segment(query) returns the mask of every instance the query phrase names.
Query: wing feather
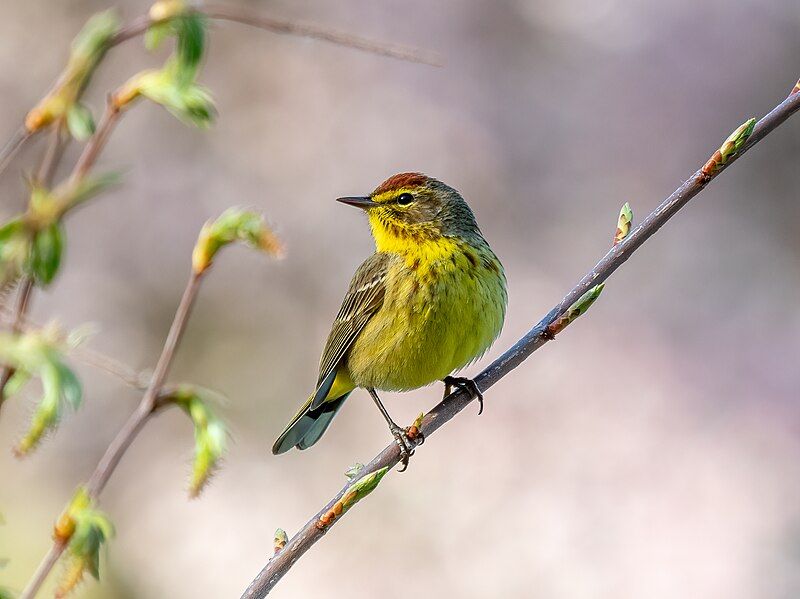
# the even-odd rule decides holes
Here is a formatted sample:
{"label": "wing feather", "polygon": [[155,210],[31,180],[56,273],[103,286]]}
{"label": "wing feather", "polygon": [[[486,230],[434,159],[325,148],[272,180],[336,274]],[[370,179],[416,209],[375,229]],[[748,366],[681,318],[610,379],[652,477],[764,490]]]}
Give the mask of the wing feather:
{"label": "wing feather", "polygon": [[[328,338],[321,359],[317,386],[319,391],[326,380],[335,370],[364,327],[383,304],[389,267],[393,257],[384,253],[376,253],[365,261],[357,270],[351,282]],[[317,393],[309,409],[315,409],[327,399],[326,394]]]}

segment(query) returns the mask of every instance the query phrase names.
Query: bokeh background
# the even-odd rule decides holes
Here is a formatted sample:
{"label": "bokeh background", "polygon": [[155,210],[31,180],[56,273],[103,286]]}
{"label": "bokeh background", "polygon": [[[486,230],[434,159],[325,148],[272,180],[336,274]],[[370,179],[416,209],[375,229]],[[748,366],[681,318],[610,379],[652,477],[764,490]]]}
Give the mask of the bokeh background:
{"label": "bokeh background", "polygon": [[[203,81],[213,90],[221,114],[210,132],[188,129],[158,107],[142,103],[124,117],[98,168],[126,170],[125,185],[70,217],[65,268],[54,286],[34,298],[33,318],[101,327],[88,345],[141,369],[155,362],[185,281],[193,239],[203,222],[233,204],[262,209],[286,241],[289,256],[278,264],[241,249],[226,251],[207,280],[170,379],[212,386],[230,399],[222,411],[234,436],[224,467],[198,501],[185,497],[193,437],[185,415],[173,410],[150,422],[124,459],[101,500],[119,531],[104,557],[102,582],[82,585],[79,598],[237,597],[271,554],[275,527],[294,532],[342,486],[348,465],[367,461],[390,440],[385,425],[365,393],[356,391],[324,440],[308,452],[272,457],[271,443],[314,384],[319,353],[352,271],[373,249],[364,216],[332,201],[340,195],[365,193],[395,171],[422,170],[462,190],[507,271],[511,299],[504,333],[487,357],[466,372],[474,375],[548,311],[609,247],[620,205],[629,200],[639,220],[701,164],[739,122],[766,112],[785,96],[800,74],[800,5],[794,0],[627,2],[619,0],[276,1],[250,4],[271,15],[307,20],[376,39],[407,44],[440,53],[445,66],[432,68],[230,24],[215,25]],[[612,278],[591,313],[491,390],[481,419],[471,408],[426,443],[403,475],[392,474],[296,566],[273,593],[276,598],[357,597],[784,598],[800,596],[800,177],[800,119],[780,128],[687,207]],[[87,400],[34,455],[22,461],[0,451],[0,557],[10,560],[0,572],[0,583],[20,590],[49,545],[52,522],[79,482],[86,478],[140,396],[105,374],[79,364]],[[61,69],[70,39],[103,1],[3,0],[0,23],[0,131],[8,136]],[[87,97],[98,112],[105,94],[136,70],[161,62],[134,40],[110,53]],[[2,216],[21,208],[25,194],[20,172],[35,161],[42,143],[26,149],[0,183]],[[25,427],[36,397],[34,388],[3,406],[0,441],[8,449]],[[441,386],[386,398],[395,418],[406,423],[439,400]],[[118,1],[127,19],[147,11],[148,1]],[[70,168],[79,148],[72,146],[60,173]]]}

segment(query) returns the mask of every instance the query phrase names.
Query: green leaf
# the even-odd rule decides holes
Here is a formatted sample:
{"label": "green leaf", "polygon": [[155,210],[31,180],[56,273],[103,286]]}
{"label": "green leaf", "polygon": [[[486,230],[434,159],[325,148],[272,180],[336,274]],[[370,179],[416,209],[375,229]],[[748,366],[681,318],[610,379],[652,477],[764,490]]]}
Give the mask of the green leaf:
{"label": "green leaf", "polygon": [[21,218],[16,218],[0,226],[0,290],[4,289],[19,278],[29,259],[31,241],[26,226]]}
{"label": "green leaf", "polygon": [[53,361],[58,371],[59,380],[61,393],[64,399],[73,410],[77,410],[80,406],[82,401],[82,386],[79,380],[72,370],[60,361]]}
{"label": "green leaf", "polygon": [[173,392],[169,400],[183,409],[190,417],[194,425],[195,447],[195,452],[191,475],[189,492],[191,497],[197,497],[218,466],[219,462],[226,450],[228,435],[225,425],[216,415],[212,409],[210,404],[218,403],[224,398],[209,390],[187,385],[183,385]]}
{"label": "green leaf", "polygon": [[6,395],[10,396],[19,391],[23,384],[33,375],[37,375],[41,380],[43,393],[33,413],[29,427],[15,449],[18,455],[25,455],[37,446],[46,432],[56,427],[67,408],[78,409],[82,399],[82,386],[76,375],[65,363],[60,349],[63,343],[63,336],[54,329],[43,329],[22,334],[0,333],[0,361],[14,368],[16,372],[6,388]]}
{"label": "green leaf", "polygon": [[198,67],[204,54],[207,22],[205,16],[198,12],[193,11],[173,19],[177,37],[177,48],[176,52],[180,68],[187,81],[193,81]]}
{"label": "green leaf", "polygon": [[145,35],[145,44],[148,50],[156,50],[168,36],[176,36],[176,42],[175,59],[168,63],[169,68],[174,69],[177,82],[181,86],[193,83],[205,51],[206,41],[207,20],[204,14],[194,11],[187,11],[185,6],[176,5],[174,9],[181,12],[178,14],[171,14],[164,19],[154,22],[148,29]]}
{"label": "green leaf", "polygon": [[94,120],[91,112],[85,105],[78,103],[74,103],[67,109],[67,125],[71,135],[76,139],[80,141],[86,141],[94,134],[95,128]]}
{"label": "green leaf", "polygon": [[[74,187],[68,189],[63,192],[65,197],[61,200],[67,208],[72,208],[81,203],[88,201],[108,189],[119,184],[121,179],[121,173],[113,171],[104,173],[99,175],[90,175],[82,178],[80,182]],[[62,193],[60,189],[56,192]]]}
{"label": "green leaf", "polygon": [[71,62],[96,62],[107,49],[110,38],[117,32],[119,25],[119,18],[115,10],[111,9],[93,15],[86,23],[82,29],[72,42],[72,51]]}
{"label": "green leaf", "polygon": [[31,251],[29,269],[40,285],[48,285],[54,278],[58,271],[60,265],[63,245],[63,233],[60,225],[56,223],[38,232],[34,236]]}
{"label": "green leaf", "polygon": [[31,378],[31,374],[29,372],[22,370],[15,370],[13,375],[9,379],[3,391],[4,395],[9,397],[15,395],[21,391]]}
{"label": "green leaf", "polygon": [[173,25],[169,22],[159,22],[150,25],[144,36],[145,47],[150,51],[154,51],[160,47],[160,46],[166,38],[173,34]]}
{"label": "green leaf", "polygon": [[103,512],[90,508],[76,511],[73,515],[75,522],[75,529],[70,539],[68,548],[73,557],[82,561],[83,565],[95,579],[99,579],[99,554],[101,546],[114,535],[114,528],[112,522]]}

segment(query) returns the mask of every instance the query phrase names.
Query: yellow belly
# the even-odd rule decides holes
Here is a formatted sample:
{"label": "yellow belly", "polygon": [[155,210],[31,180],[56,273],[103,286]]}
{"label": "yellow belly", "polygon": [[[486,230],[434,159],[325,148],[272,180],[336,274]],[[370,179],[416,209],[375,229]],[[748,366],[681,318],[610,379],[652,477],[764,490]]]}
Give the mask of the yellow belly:
{"label": "yellow belly", "polygon": [[472,362],[483,354],[499,334],[504,320],[506,301],[505,279],[500,264],[487,248],[481,252],[469,251],[469,256],[456,247],[444,258],[421,263],[413,257],[393,267],[389,273],[384,304],[365,327],[351,348],[346,363],[347,374],[354,385],[385,390],[408,390],[424,386],[441,379]]}

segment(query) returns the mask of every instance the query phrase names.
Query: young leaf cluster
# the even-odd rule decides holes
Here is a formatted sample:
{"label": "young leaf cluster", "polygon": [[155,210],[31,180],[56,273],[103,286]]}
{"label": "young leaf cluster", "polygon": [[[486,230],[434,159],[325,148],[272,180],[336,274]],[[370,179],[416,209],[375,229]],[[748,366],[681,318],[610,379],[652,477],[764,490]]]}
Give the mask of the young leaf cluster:
{"label": "young leaf cluster", "polygon": [[20,455],[25,455],[37,446],[46,432],[55,428],[68,408],[75,410],[79,408],[82,398],[82,388],[80,382],[74,373],[66,364],[60,348],[60,341],[54,329],[45,329],[20,335],[0,334],[0,360],[16,370],[6,386],[6,394],[10,396],[20,391],[32,377],[38,377],[42,383],[43,393],[32,416],[28,430],[19,442],[15,450]]}

